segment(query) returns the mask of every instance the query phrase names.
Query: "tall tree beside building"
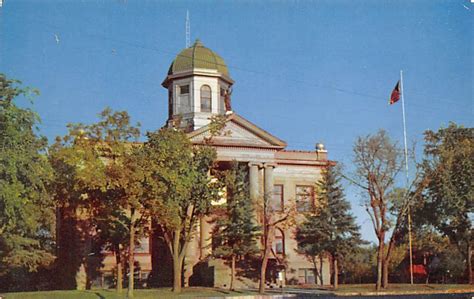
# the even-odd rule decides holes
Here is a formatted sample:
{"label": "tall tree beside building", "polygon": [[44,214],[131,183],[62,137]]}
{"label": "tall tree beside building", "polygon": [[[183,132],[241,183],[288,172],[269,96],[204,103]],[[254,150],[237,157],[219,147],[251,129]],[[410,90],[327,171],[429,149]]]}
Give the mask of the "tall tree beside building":
{"label": "tall tree beside building", "polygon": [[279,264],[283,263],[280,256],[277,255],[272,248],[275,240],[275,233],[277,229],[283,230],[295,223],[296,206],[292,204],[287,204],[280,207],[274,202],[272,196],[273,192],[272,191],[263,193],[263,200],[261,200],[256,213],[261,216],[261,236],[262,240],[260,272],[259,287],[259,294],[264,294],[266,287],[266,276],[269,259],[273,256]]}
{"label": "tall tree beside building", "polygon": [[474,237],[472,223],[472,216],[474,209],[474,128],[465,128],[450,122],[449,127],[440,129],[436,132],[430,130],[425,132],[425,158],[422,164],[423,174],[427,183],[426,192],[422,195],[423,203],[419,208],[417,216],[431,224],[446,236],[457,246],[464,256],[466,263],[466,274],[470,283],[474,283],[472,264],[472,257]]}
{"label": "tall tree beside building", "polygon": [[[99,114],[100,121],[91,125],[79,124],[69,124],[69,134],[57,139],[50,151],[50,159],[55,171],[55,180],[53,186],[54,193],[62,213],[63,222],[70,224],[63,227],[71,230],[69,234],[70,239],[59,243],[66,246],[71,245],[74,235],[78,244],[73,245],[72,252],[61,250],[64,255],[64,264],[74,264],[71,260],[77,260],[79,270],[82,264],[87,265],[89,256],[93,253],[92,243],[94,238],[111,237],[105,242],[112,245],[112,249],[116,255],[117,269],[117,290],[121,291],[122,272],[121,268],[122,246],[116,242],[124,242],[125,238],[129,237],[129,256],[133,257],[133,246],[135,242],[135,231],[141,218],[135,213],[138,198],[142,199],[140,184],[142,175],[135,159],[135,150],[132,142],[137,140],[140,134],[137,126],[131,125],[128,113],[124,111],[113,112],[109,107]],[[124,215],[128,220],[128,228],[118,230],[115,224],[119,226]],[[87,277],[85,287],[76,281],[76,287],[81,288],[88,287],[91,277]],[[133,274],[129,282],[129,293],[133,291]],[[89,267],[82,267],[86,269],[88,274],[93,270]],[[117,236],[117,232],[126,233],[126,236]],[[133,272],[133,264],[129,269]],[[101,228],[100,234],[96,228]],[[113,233],[107,230],[117,230]]]}
{"label": "tall tree beside building", "polygon": [[296,236],[299,251],[306,255],[313,262],[316,274],[322,270],[317,271],[316,261],[319,256],[325,253],[329,255],[332,266],[332,272],[333,276],[332,280],[335,290],[338,286],[338,263],[355,248],[363,242],[360,238],[359,228],[355,223],[355,219],[350,210],[351,208],[349,203],[345,198],[340,181],[341,177],[340,169],[335,166],[330,166],[323,171],[321,180],[317,183],[318,197],[318,203],[312,213],[308,215],[302,225],[298,227]]}
{"label": "tall tree beside building", "polygon": [[187,248],[195,233],[197,221],[201,217],[208,214],[211,206],[211,202],[219,199],[219,184],[212,182],[209,173],[213,166],[216,155],[215,150],[209,147],[193,147],[191,143],[184,132],[171,128],[164,128],[156,132],[148,133],[148,139],[143,148],[143,154],[149,159],[146,168],[146,177],[145,192],[152,199],[156,199],[155,204],[151,207],[154,218],[163,233],[163,237],[170,251],[173,262],[173,291],[179,293],[182,287],[182,270]]}
{"label": "tall tree beside building", "polygon": [[[388,287],[389,265],[390,258],[397,239],[400,233],[400,229],[406,218],[408,209],[415,196],[418,191],[411,191],[411,187],[416,183],[412,183],[400,198],[393,196],[393,192],[397,176],[404,166],[403,155],[397,144],[392,141],[384,130],[380,130],[377,134],[363,137],[359,137],[356,141],[353,149],[354,153],[355,174],[351,177],[346,177],[353,183],[367,192],[367,197],[364,201],[366,210],[371,220],[378,242],[377,265],[377,274],[376,289],[384,288]],[[387,249],[385,248],[386,236],[392,230]],[[417,178],[412,181],[416,182]]]}
{"label": "tall tree beside building", "polygon": [[51,263],[54,257],[48,246],[54,234],[54,207],[46,188],[52,178],[52,172],[45,153],[47,142],[45,137],[39,136],[35,128],[40,122],[39,116],[29,108],[22,108],[16,105],[15,100],[16,98],[38,93],[37,91],[21,87],[21,81],[7,79],[5,75],[0,74],[0,289],[28,289],[32,286],[26,281],[16,280],[24,273],[34,272],[41,266]]}
{"label": "tall tree beside building", "polygon": [[258,250],[256,239],[260,230],[252,218],[254,213],[251,201],[249,199],[249,192],[246,166],[241,168],[237,162],[234,162],[229,170],[223,171],[218,175],[226,188],[227,200],[224,209],[224,215],[220,215],[216,221],[212,239],[214,245],[213,256],[226,259],[231,263],[231,273],[230,290],[234,290],[234,285],[236,269],[236,262],[237,258],[256,254]]}

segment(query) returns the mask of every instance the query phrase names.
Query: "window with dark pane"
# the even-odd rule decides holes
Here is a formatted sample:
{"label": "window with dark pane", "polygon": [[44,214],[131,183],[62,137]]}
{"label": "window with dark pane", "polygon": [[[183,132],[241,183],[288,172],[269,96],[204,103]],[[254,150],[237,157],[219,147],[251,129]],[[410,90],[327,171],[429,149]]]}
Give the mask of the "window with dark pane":
{"label": "window with dark pane", "polygon": [[275,229],[274,243],[274,247],[273,249],[276,254],[283,254],[285,253],[284,238],[284,234],[282,230],[278,228]]}
{"label": "window with dark pane", "polygon": [[312,186],[296,186],[296,203],[297,211],[302,212],[310,212],[314,204],[314,187]]}
{"label": "window with dark pane", "polygon": [[189,85],[180,85],[178,88],[179,96],[178,98],[176,110],[180,113],[186,113],[191,112],[190,93],[190,89]]}
{"label": "window with dark pane", "polygon": [[220,89],[219,106],[218,104],[219,112],[221,113],[225,113],[225,92],[226,92],[224,88],[220,88]]}
{"label": "window with dark pane", "polygon": [[284,204],[283,189],[283,185],[277,184],[278,185],[274,185],[271,205],[272,203],[272,209],[275,211],[283,211],[284,209]]}
{"label": "window with dark pane", "polygon": [[210,86],[206,85],[203,85],[201,88],[201,112],[211,112],[212,109],[211,104],[211,90]]}

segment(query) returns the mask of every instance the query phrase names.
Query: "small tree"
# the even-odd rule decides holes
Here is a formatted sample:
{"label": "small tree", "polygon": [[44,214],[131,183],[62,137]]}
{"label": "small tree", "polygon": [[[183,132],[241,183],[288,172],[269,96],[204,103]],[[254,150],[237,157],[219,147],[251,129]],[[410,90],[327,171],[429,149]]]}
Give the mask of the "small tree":
{"label": "small tree", "polygon": [[96,218],[98,220],[97,223],[98,240],[100,244],[104,244],[103,247],[109,251],[113,252],[115,256],[115,270],[116,274],[115,278],[116,282],[116,291],[120,293],[123,289],[123,267],[125,254],[124,251],[128,246],[130,237],[129,231],[130,225],[130,220],[126,213],[126,210],[120,210],[115,207],[112,199],[107,206],[102,209]]}
{"label": "small tree", "polygon": [[294,205],[290,204],[284,206],[282,210],[277,209],[274,203],[272,203],[272,199],[271,192],[263,194],[263,199],[260,206],[258,207],[258,211],[262,217],[261,234],[262,242],[259,287],[259,293],[262,294],[265,292],[266,284],[266,272],[269,258],[274,255],[277,260],[280,260],[272,250],[272,246],[275,236],[275,231],[277,228],[284,229],[290,226],[294,222],[296,209]]}
{"label": "small tree", "polygon": [[208,214],[211,206],[211,202],[219,198],[219,185],[211,182],[209,172],[213,165],[216,155],[215,150],[209,147],[193,147],[185,133],[172,128],[164,128],[156,132],[148,133],[148,140],[143,147],[143,153],[149,159],[146,168],[146,175],[145,192],[155,202],[150,208],[156,221],[161,228],[166,243],[172,256],[173,264],[173,291],[179,293],[182,287],[181,276],[187,247],[194,235],[197,221],[201,217]]}
{"label": "small tree", "polygon": [[[350,181],[361,188],[366,191],[368,196],[364,203],[366,210],[370,217],[378,242],[377,269],[377,276],[376,289],[378,290],[382,287],[388,287],[389,263],[391,253],[400,234],[400,229],[406,218],[409,207],[413,200],[419,192],[421,188],[411,191],[412,187],[416,185],[418,180],[418,175],[416,175],[412,183],[400,197],[392,196],[397,176],[404,165],[402,152],[395,142],[394,144],[384,130],[380,130],[377,134],[358,138],[354,146],[354,163],[356,167],[355,175],[351,178],[346,176]],[[386,237],[391,228],[392,230],[387,249],[385,249]]]}
{"label": "small tree", "polygon": [[254,254],[258,252],[256,240],[259,230],[252,219],[254,214],[253,210],[252,203],[249,199],[249,193],[247,175],[247,169],[239,166],[238,162],[234,162],[229,170],[219,173],[220,178],[226,188],[227,200],[225,206],[224,217],[218,217],[213,234],[213,242],[217,246],[213,251],[214,256],[230,260],[231,268],[231,273],[230,290],[234,290],[236,259]]}
{"label": "small tree", "polygon": [[333,283],[335,290],[338,286],[338,261],[342,261],[345,255],[351,254],[352,250],[362,243],[360,237],[359,228],[355,223],[355,219],[350,212],[350,203],[345,199],[340,181],[341,177],[340,170],[334,166],[330,166],[323,171],[321,180],[317,183],[318,197],[319,203],[312,214],[307,216],[306,220],[297,230],[297,238],[299,250],[309,258],[313,263],[315,267],[315,272],[318,273],[315,261],[317,257],[324,253],[328,254],[332,263]]}

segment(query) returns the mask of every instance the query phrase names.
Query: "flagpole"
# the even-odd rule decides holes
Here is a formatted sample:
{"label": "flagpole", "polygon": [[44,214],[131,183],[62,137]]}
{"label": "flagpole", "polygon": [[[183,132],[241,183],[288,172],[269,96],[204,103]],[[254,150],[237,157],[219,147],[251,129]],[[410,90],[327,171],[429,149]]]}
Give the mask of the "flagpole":
{"label": "flagpole", "polygon": [[[405,159],[406,181],[406,188],[408,193],[409,183],[409,178],[408,157],[407,142],[406,125],[405,110],[404,97],[403,86],[404,88],[403,79],[403,72],[404,71],[400,70],[400,85],[402,104],[403,125],[404,135],[404,147]],[[413,284],[413,260],[412,247],[411,224],[411,217],[410,204],[408,204],[408,227],[409,247],[410,269],[410,283]]]}

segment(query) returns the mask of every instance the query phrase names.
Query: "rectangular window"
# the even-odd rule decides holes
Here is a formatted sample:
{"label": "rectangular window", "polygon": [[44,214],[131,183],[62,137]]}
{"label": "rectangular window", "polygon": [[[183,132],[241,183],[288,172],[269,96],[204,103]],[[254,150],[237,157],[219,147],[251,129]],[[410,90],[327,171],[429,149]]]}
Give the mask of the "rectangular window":
{"label": "rectangular window", "polygon": [[177,103],[176,112],[177,110],[178,114],[187,113],[191,112],[190,94],[190,90],[189,85],[180,85],[178,89],[179,95]]}
{"label": "rectangular window", "polygon": [[274,211],[283,211],[284,209],[284,200],[283,185],[277,184],[278,185],[274,185],[273,191],[271,204]]}
{"label": "rectangular window", "polygon": [[298,270],[298,283],[301,284],[315,284],[316,280],[315,281],[314,269],[310,268],[301,268],[299,269]]}
{"label": "rectangular window", "polygon": [[314,270],[312,269],[306,269],[306,283],[309,284],[313,284],[315,283],[315,279]]}
{"label": "rectangular window", "polygon": [[296,203],[297,211],[302,212],[310,212],[314,204],[314,187],[312,186],[296,186]]}
{"label": "rectangular window", "polygon": [[137,253],[150,253],[150,238],[148,237],[144,237],[139,240],[139,244],[137,244],[136,243],[134,252]]}
{"label": "rectangular window", "polygon": [[189,94],[189,85],[180,85],[179,87],[180,91],[180,95]]}
{"label": "rectangular window", "polygon": [[225,113],[225,90],[224,88],[220,88],[220,92],[219,103],[218,108],[220,113]]}
{"label": "rectangular window", "polygon": [[300,269],[302,268],[298,269],[298,283],[301,284],[305,284],[306,282],[306,272],[305,270],[307,269]]}

